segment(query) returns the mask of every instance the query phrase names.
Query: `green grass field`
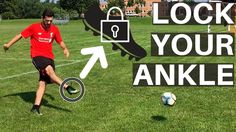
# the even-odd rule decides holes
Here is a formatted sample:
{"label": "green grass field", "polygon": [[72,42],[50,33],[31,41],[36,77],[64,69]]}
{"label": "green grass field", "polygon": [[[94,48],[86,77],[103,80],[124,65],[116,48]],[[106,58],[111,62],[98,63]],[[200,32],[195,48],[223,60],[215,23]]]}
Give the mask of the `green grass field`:
{"label": "green grass field", "polygon": [[[235,88],[229,87],[132,87],[132,64],[137,62],[129,61],[127,56],[120,57],[120,51],[112,51],[109,43],[101,44],[99,36],[93,36],[91,31],[85,31],[81,20],[77,21],[72,21],[67,25],[59,26],[63,38],[71,53],[68,59],[65,58],[58,44],[54,43],[55,62],[57,66],[57,73],[61,78],[73,77],[77,78],[91,56],[81,56],[80,49],[97,46],[104,46],[109,66],[104,71],[97,62],[89,74],[83,81],[86,89],[85,95],[82,100],[76,103],[69,103],[64,101],[59,94],[59,87],[56,85],[48,85],[41,109],[43,116],[37,116],[30,113],[36,90],[38,83],[38,74],[31,62],[29,48],[29,40],[21,40],[17,43],[6,53],[1,49],[0,54],[0,131],[4,132],[11,131],[97,131],[153,131],[157,132],[174,131],[185,132],[194,131],[226,131],[231,132],[236,131],[236,92]],[[142,59],[137,63],[236,63],[235,57],[151,57],[150,53],[151,39],[150,32],[201,32],[207,30],[207,26],[196,26],[152,25],[151,18],[132,18],[130,21],[132,32],[135,39],[141,46],[145,48],[148,54],[146,58]],[[0,22],[0,45],[4,44],[30,24],[39,20],[8,20]],[[173,107],[167,107],[163,105],[160,99],[161,94],[166,91],[172,91],[177,97],[177,104]],[[80,60],[82,62],[73,63]]]}

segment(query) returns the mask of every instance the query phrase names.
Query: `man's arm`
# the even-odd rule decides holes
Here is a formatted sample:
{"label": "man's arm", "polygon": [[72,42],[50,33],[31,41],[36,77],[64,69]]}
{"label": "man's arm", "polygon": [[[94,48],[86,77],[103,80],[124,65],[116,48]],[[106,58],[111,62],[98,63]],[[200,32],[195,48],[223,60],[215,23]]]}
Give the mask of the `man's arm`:
{"label": "man's arm", "polygon": [[60,43],[60,46],[63,50],[65,56],[68,57],[69,57],[69,52],[64,42],[62,40]]}
{"label": "man's arm", "polygon": [[3,49],[6,51],[15,43],[21,39],[22,38],[21,34],[19,34],[15,36],[11,41],[6,44],[3,45]]}

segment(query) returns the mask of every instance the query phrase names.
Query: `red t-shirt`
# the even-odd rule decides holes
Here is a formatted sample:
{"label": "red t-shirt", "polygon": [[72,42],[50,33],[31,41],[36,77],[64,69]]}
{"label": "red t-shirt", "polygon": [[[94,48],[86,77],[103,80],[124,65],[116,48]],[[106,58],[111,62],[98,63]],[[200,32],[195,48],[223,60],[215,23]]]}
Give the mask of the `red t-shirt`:
{"label": "red t-shirt", "polygon": [[31,45],[30,49],[31,53],[31,58],[38,56],[41,56],[46,57],[52,59],[54,59],[54,55],[52,49],[52,45],[54,40],[54,38],[59,45],[62,41],[62,39],[59,30],[56,26],[52,25],[50,27],[48,30],[46,30],[42,27],[41,23],[36,23],[31,25],[21,32],[22,37],[26,39],[26,38],[30,37],[30,41]]}

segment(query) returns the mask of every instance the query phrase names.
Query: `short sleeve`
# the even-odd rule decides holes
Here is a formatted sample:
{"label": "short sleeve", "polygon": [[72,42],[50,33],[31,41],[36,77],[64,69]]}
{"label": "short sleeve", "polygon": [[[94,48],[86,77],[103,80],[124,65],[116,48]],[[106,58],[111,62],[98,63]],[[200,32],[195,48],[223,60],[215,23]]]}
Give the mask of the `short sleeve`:
{"label": "short sleeve", "polygon": [[21,32],[21,36],[26,39],[27,38],[33,35],[33,25],[31,25],[25,29]]}
{"label": "short sleeve", "polygon": [[58,28],[56,28],[55,39],[58,44],[60,44],[62,41],[62,36],[61,38],[60,32]]}

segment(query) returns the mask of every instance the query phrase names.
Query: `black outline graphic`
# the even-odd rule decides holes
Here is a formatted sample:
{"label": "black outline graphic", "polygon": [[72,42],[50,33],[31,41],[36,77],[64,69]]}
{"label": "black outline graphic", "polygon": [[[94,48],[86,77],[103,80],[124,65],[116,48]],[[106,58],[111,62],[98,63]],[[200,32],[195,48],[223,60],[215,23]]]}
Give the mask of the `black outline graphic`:
{"label": "black outline graphic", "polygon": [[[93,31],[93,35],[95,36],[99,36],[101,33],[101,29],[100,24],[101,20],[106,20],[107,16],[107,14],[102,11],[98,5],[92,5],[85,14],[85,18],[83,21],[83,22],[85,26],[85,30],[88,31],[89,29]],[[127,53],[129,56],[129,60],[132,60],[134,57],[136,61],[138,61],[146,56],[147,54],[145,50],[135,42],[132,36],[131,32],[129,32],[130,38],[130,42],[126,43],[125,42],[121,43],[117,43],[113,42],[112,45],[113,45],[112,49],[115,50],[120,49],[121,51],[121,56],[125,56]],[[104,38],[109,40],[112,39],[113,39],[112,34],[106,34],[106,32],[103,36]],[[120,20],[120,16],[109,16],[110,20]],[[125,17],[124,20],[127,20]]]}

